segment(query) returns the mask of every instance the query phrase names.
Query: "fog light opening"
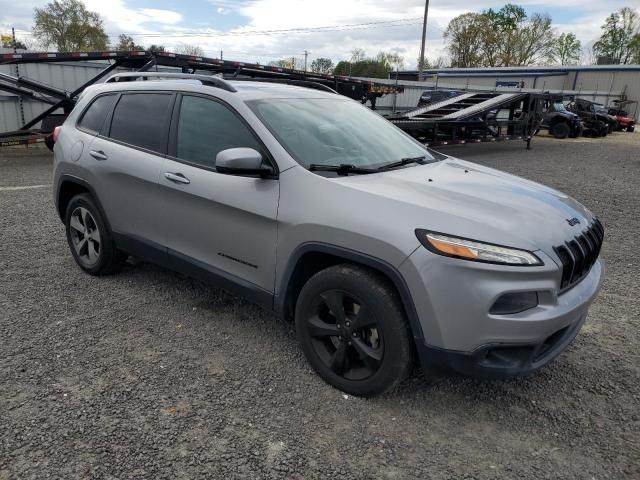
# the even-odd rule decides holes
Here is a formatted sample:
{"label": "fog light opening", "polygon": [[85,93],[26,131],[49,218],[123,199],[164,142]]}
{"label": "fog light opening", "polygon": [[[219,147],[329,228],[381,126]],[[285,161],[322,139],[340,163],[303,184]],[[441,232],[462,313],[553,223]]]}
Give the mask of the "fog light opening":
{"label": "fog light opening", "polygon": [[538,305],[538,296],[537,292],[510,292],[502,295],[495,301],[489,312],[490,314],[499,315],[506,315],[520,313],[535,307]]}

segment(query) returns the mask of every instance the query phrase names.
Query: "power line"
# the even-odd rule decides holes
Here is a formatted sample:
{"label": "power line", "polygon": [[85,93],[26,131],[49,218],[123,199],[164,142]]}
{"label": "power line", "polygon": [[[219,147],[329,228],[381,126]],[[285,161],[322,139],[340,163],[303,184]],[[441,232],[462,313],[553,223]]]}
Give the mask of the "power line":
{"label": "power line", "polygon": [[[337,25],[316,27],[305,27],[288,29],[268,30],[255,30],[220,32],[212,32],[208,31],[200,32],[189,31],[179,32],[149,32],[127,33],[108,33],[108,37],[117,37],[121,35],[125,35],[133,37],[173,37],[177,38],[192,37],[220,37],[231,36],[262,35],[266,36],[302,33],[348,31],[364,30],[375,28],[389,28],[416,25],[421,24],[420,17],[414,17],[387,21],[371,22],[356,24]],[[27,35],[33,35],[33,32],[24,31],[20,34]]]}

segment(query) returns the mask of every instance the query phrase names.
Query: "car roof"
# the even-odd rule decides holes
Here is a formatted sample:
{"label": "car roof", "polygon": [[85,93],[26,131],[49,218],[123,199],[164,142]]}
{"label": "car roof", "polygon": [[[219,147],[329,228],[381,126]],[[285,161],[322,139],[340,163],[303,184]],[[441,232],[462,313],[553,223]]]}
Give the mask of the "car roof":
{"label": "car roof", "polygon": [[88,88],[94,93],[101,93],[109,91],[155,90],[168,91],[185,91],[210,94],[223,98],[235,97],[244,101],[281,98],[318,98],[346,100],[346,97],[323,91],[305,87],[277,83],[246,81],[237,81],[229,80],[228,83],[237,91],[229,92],[218,87],[209,85],[203,85],[199,80],[165,79],[152,80],[111,82],[98,84]]}

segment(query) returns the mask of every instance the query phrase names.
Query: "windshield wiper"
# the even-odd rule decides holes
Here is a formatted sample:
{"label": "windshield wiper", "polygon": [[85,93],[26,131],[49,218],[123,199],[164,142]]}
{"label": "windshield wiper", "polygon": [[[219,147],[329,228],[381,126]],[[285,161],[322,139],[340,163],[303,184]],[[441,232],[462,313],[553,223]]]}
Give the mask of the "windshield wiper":
{"label": "windshield wiper", "polygon": [[386,164],[378,167],[377,171],[383,171],[403,166],[409,164],[413,163],[422,164],[427,163],[425,162],[426,154],[425,156],[413,157],[404,158],[398,161]]}
{"label": "windshield wiper", "polygon": [[357,167],[354,165],[348,164],[330,165],[316,164],[312,164],[307,168],[311,171],[320,171],[335,172],[339,175],[347,175],[351,173],[356,174],[366,174],[375,173],[379,171],[378,169],[373,169]]}

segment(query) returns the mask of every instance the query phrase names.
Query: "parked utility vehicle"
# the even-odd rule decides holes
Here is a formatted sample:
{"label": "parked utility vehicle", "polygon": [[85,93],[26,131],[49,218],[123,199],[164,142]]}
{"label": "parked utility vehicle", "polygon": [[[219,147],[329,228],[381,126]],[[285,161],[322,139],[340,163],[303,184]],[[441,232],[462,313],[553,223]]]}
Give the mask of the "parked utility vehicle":
{"label": "parked utility vehicle", "polygon": [[598,258],[604,235],[603,227],[590,211],[568,196],[537,183],[451,157],[435,155],[379,115],[343,96],[294,86],[225,80],[207,75],[145,73],[117,74],[104,84],[87,88],[64,124],[55,131],[55,205],[65,225],[70,251],[80,268],[95,276],[116,272],[129,254],[225,287],[293,320],[308,363],[330,384],[353,395],[373,395],[388,390],[411,373],[417,355],[426,372],[443,365],[467,374],[503,378],[534,371],[557,357],[575,338],[601,285],[603,268]]}

